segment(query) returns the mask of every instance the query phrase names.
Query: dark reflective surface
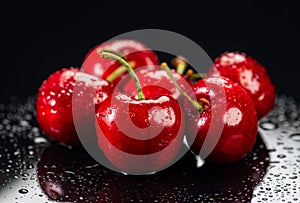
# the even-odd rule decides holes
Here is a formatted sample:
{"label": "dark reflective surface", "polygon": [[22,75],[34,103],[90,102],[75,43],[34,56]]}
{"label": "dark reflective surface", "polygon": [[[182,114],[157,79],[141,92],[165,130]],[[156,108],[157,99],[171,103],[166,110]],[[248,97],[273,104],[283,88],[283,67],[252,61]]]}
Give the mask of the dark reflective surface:
{"label": "dark reflective surface", "polygon": [[201,200],[206,201],[212,200],[219,201],[225,200],[244,201],[250,201],[254,188],[263,176],[269,164],[269,160],[268,153],[261,139],[259,138],[254,149],[246,159],[234,164],[226,165],[221,165],[205,164],[199,168],[196,167],[196,161],[193,155],[189,153],[181,160],[176,164],[168,169],[153,175],[143,176],[127,176],[113,172],[103,167],[96,162],[82,149],[70,149],[54,144],[47,148],[44,152],[37,166],[37,172],[40,185],[49,198],[54,200],[65,201],[101,202],[107,200],[120,202],[122,200],[135,202],[142,201],[156,202],[185,201]]}
{"label": "dark reflective surface", "polygon": [[196,159],[191,153],[187,153],[181,160],[171,167],[154,175],[144,176],[127,176],[108,170],[97,163],[81,148],[72,149],[47,140],[37,127],[34,117],[34,97],[25,102],[13,101],[7,105],[0,104],[0,134],[1,138],[0,153],[0,202],[44,202],[48,201],[73,202],[127,202],[131,201],[156,202],[258,202],[274,201],[279,202],[286,201],[299,202],[298,198],[300,193],[299,182],[300,149],[299,140],[300,124],[298,107],[292,98],[282,96],[277,98],[277,103],[274,111],[260,122],[260,133],[253,149],[246,158],[234,164],[226,165],[218,165],[206,163],[200,168],[196,168]]}

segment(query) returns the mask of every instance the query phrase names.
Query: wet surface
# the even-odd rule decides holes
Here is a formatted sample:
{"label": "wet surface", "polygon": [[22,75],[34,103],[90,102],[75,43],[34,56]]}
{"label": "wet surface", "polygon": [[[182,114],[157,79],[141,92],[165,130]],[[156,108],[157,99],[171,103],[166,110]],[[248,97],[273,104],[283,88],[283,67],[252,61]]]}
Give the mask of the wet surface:
{"label": "wet surface", "polygon": [[53,142],[44,137],[35,121],[33,97],[24,102],[14,99],[9,105],[0,104],[0,202],[93,202],[220,202],[300,202],[300,109],[293,99],[285,96],[278,96],[274,110],[268,116],[260,121],[259,136],[253,149],[246,158],[236,163],[228,165],[217,165],[205,163],[201,168],[196,168],[196,159],[191,153],[187,153],[181,160],[171,167],[154,175],[144,176],[126,176],[106,169],[96,162],[81,148],[72,149]]}

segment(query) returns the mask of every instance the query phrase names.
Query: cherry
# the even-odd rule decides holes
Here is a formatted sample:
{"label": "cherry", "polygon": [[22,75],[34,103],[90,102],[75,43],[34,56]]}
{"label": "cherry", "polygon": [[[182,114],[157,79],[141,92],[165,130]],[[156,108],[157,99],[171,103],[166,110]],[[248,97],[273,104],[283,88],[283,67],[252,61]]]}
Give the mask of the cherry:
{"label": "cherry", "polygon": [[122,77],[126,73],[126,68],[116,61],[101,58],[98,53],[102,50],[110,50],[118,52],[125,56],[127,60],[131,66],[136,68],[141,67],[145,67],[150,68],[159,65],[159,61],[155,53],[139,41],[131,40],[126,40],[112,40],[104,43],[94,48],[88,53],[83,62],[82,67],[83,71],[85,72],[106,80],[115,84],[119,82]]}
{"label": "cherry", "polygon": [[[209,161],[214,162],[225,163],[238,161],[247,155],[255,143],[258,129],[257,122],[257,116],[253,102],[245,90],[238,84],[224,77],[209,77],[199,81],[194,85],[193,89],[197,99],[204,108],[196,117],[190,116],[187,122],[191,124],[190,129],[197,129],[197,135],[195,140],[188,140],[192,150],[195,154],[199,154],[201,149],[210,150],[214,142],[216,145],[206,159]],[[220,96],[221,95],[226,96],[226,101]]]}
{"label": "cherry", "polygon": [[[174,99],[178,100],[181,99],[181,95],[179,91],[176,86],[165,71],[158,67],[151,69],[145,67],[134,70],[140,82],[142,87],[156,86],[157,94],[167,94],[171,95]],[[182,75],[187,67],[186,61],[181,57],[177,57],[172,60],[172,64],[176,67],[176,71],[172,69],[172,75],[183,90],[188,92],[191,91],[191,87],[192,83],[190,76],[191,76],[191,70],[188,70],[186,75]],[[131,96],[136,96],[136,89],[134,80],[131,78],[129,78],[123,87],[123,91],[127,94]],[[161,65],[165,66],[166,63],[162,63]]]}
{"label": "cherry", "polygon": [[261,118],[269,113],[272,109],[274,105],[275,97],[275,89],[268,75],[264,66],[259,63],[252,57],[248,56],[244,53],[236,52],[225,52],[215,59],[214,63],[215,66],[208,75],[213,75],[216,73],[220,75],[228,78],[238,83],[245,89],[252,99],[254,103],[257,112],[258,118]]}
{"label": "cherry", "polygon": [[[250,97],[244,89],[239,84],[234,82],[227,78],[221,77],[207,77],[207,78],[200,80],[193,86],[193,91],[198,101],[194,100],[177,85],[177,87],[190,104],[186,109],[188,111],[187,118],[187,123],[189,123],[189,128],[186,128],[187,140],[188,143],[194,153],[203,157],[212,162],[223,163],[235,162],[246,156],[250,151],[255,143],[258,130],[258,124],[257,116],[254,105]],[[174,83],[176,83],[169,68],[166,66],[162,66],[166,71]],[[196,132],[196,138],[193,136]]]}
{"label": "cherry", "polygon": [[[137,69],[135,72],[137,76],[138,77],[142,87],[144,87],[151,86],[156,87],[157,94],[161,94],[159,93],[171,95],[174,99],[179,99],[181,95],[180,93],[165,71],[157,67],[153,69],[143,68]],[[136,95],[137,91],[134,80],[130,78],[123,88],[123,92],[127,94],[132,97]],[[190,86],[182,76],[173,70],[172,71],[172,72],[174,76],[183,89],[186,89]]]}
{"label": "cherry", "polygon": [[[100,80],[87,74],[81,72],[76,68],[71,67],[62,69],[50,75],[48,79],[44,81],[39,90],[36,103],[36,110],[37,120],[42,130],[51,138],[57,141],[70,145],[79,145],[80,141],[77,135],[73,120],[72,107],[73,90],[76,84],[82,91],[82,94],[78,96],[76,105],[83,117],[85,117],[85,108],[87,108],[86,104],[98,106],[114,90],[113,85],[104,80]],[[93,95],[92,92],[96,92],[96,95]]]}
{"label": "cherry", "polygon": [[106,99],[100,106],[96,115],[96,127],[98,138],[98,142],[100,147],[109,161],[115,166],[123,172],[132,174],[147,173],[151,173],[165,168],[171,163],[179,151],[183,141],[183,127],[181,124],[181,110],[177,101],[169,95],[157,95],[154,87],[150,87],[146,97],[144,94],[139,81],[135,73],[127,62],[121,57],[111,52],[103,51],[100,53],[103,58],[109,58],[117,60],[126,68],[135,82],[137,93],[137,98],[131,98],[120,92],[115,92]]}

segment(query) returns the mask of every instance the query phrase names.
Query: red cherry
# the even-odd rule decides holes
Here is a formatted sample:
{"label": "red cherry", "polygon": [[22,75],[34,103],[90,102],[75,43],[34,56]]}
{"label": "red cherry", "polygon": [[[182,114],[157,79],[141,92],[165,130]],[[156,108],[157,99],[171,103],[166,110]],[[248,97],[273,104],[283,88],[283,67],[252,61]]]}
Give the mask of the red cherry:
{"label": "red cherry", "polygon": [[248,93],[252,99],[254,103],[257,112],[258,118],[261,118],[271,111],[274,105],[275,97],[275,89],[267,73],[265,68],[252,57],[248,56],[244,53],[236,52],[225,52],[215,59],[215,69],[210,71],[209,75],[212,75],[216,73],[220,75],[228,78],[240,84]]}
{"label": "red cherry", "polygon": [[[155,96],[151,98],[146,98],[146,100],[134,100],[121,93],[117,93],[108,97],[100,106],[96,115],[96,127],[98,138],[98,143],[108,160],[115,166],[122,171],[127,173],[146,172],[152,172],[163,169],[171,163],[179,151],[183,140],[183,131],[181,125],[181,111],[178,102],[170,96]],[[154,157],[146,159],[136,157],[136,155],[151,155]]]}
{"label": "red cherry", "polygon": [[118,92],[111,95],[101,104],[96,115],[96,129],[98,137],[98,143],[107,158],[114,166],[127,173],[151,173],[165,168],[174,160],[182,145],[183,137],[183,127],[181,123],[182,117],[181,109],[178,102],[169,95],[158,95],[155,87],[144,87],[148,95],[145,96],[138,78],[127,62],[119,56],[111,52],[103,51],[100,53],[103,58],[109,58],[117,60],[125,66],[129,73],[134,80],[137,91],[137,98],[131,98],[122,93]]}
{"label": "red cherry", "polygon": [[[41,128],[45,133],[47,135],[57,141],[70,145],[79,145],[80,141],[77,135],[73,121],[72,106],[73,91],[76,84],[82,91],[82,95],[80,95],[76,98],[79,105],[75,105],[80,109],[78,109],[84,117],[86,106],[80,105],[81,104],[98,105],[112,93],[113,89],[113,85],[104,80],[100,80],[87,74],[81,72],[77,69],[71,67],[62,69],[52,74],[48,79],[44,81],[39,90],[39,91],[36,103],[36,108],[37,120]],[[92,91],[97,92],[96,95],[91,94]]]}
{"label": "red cherry", "polygon": [[[254,105],[250,97],[244,89],[238,84],[224,77],[209,77],[199,81],[192,87],[199,103],[202,103],[202,106],[206,106],[204,110],[195,116],[190,116],[188,122],[190,125],[189,130],[187,134],[195,133],[195,129],[197,134],[195,141],[189,139],[189,135],[187,138],[193,152],[199,154],[201,149],[208,150],[203,153],[209,153],[211,149],[213,149],[206,159],[213,162],[225,163],[237,161],[241,159],[247,155],[255,143],[258,129],[257,122],[257,117]],[[205,105],[203,105],[203,101],[207,101]],[[213,142],[217,145],[214,147]]]}
{"label": "red cherry", "polygon": [[104,43],[92,49],[87,55],[82,65],[83,72],[85,72],[106,80],[115,84],[118,83],[124,74],[127,73],[125,68],[118,62],[110,59],[104,59],[99,56],[99,51],[104,50],[110,50],[114,51],[119,52],[125,56],[127,61],[135,68],[142,67],[146,67],[150,68],[159,65],[159,61],[155,53],[152,51],[145,45],[138,41],[132,40],[113,40]]}
{"label": "red cherry", "polygon": [[[181,95],[179,91],[166,72],[166,71],[156,67],[155,69],[142,68],[135,70],[135,72],[137,76],[138,77],[142,87],[153,86],[151,87],[156,87],[155,90],[157,94],[161,94],[170,95],[176,100],[181,99]],[[174,70],[172,70],[172,73],[174,77],[178,83],[184,91],[189,91],[190,88],[191,90],[191,83],[188,83],[186,79],[181,75],[179,74]],[[124,93],[131,96],[135,96],[137,92],[133,78],[129,78],[128,82],[124,85],[123,90]]]}

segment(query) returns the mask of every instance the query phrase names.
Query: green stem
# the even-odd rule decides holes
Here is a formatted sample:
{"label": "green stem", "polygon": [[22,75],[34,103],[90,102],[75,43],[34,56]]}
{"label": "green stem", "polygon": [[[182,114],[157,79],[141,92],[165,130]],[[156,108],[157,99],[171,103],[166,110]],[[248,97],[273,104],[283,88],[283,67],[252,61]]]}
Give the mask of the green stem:
{"label": "green stem", "polygon": [[202,79],[208,76],[204,73],[193,73],[191,76],[192,79]]}
{"label": "green stem", "polygon": [[[127,69],[122,65],[116,69],[108,76],[106,78],[107,81],[112,82],[117,78],[121,76],[123,74],[127,72]],[[135,67],[135,62],[133,61],[128,61],[128,63],[133,70]]]}
{"label": "green stem", "polygon": [[173,64],[176,68],[177,73],[181,74],[179,75],[183,75],[183,74],[185,71],[187,67],[187,63],[185,59],[181,57],[177,57],[173,59],[171,63],[172,63],[172,66]]}
{"label": "green stem", "polygon": [[120,62],[126,69],[130,75],[133,79],[135,83],[137,90],[137,94],[138,100],[144,100],[145,98],[145,97],[142,90],[141,85],[137,76],[126,60],[124,59],[120,56],[115,53],[115,52],[107,50],[101,50],[100,52],[99,50],[99,55],[103,58],[107,58],[116,60]]}
{"label": "green stem", "polygon": [[165,70],[172,81],[175,85],[176,87],[183,96],[194,106],[197,110],[201,112],[204,111],[205,108],[195,100],[193,99],[188,95],[187,94],[180,86],[177,82],[172,73],[172,72],[166,63],[162,63],[161,66],[161,68]]}
{"label": "green stem", "polygon": [[177,73],[180,73],[178,74],[183,75],[184,72],[187,66],[185,65],[187,64],[181,63],[177,65],[179,66],[176,67]]}

